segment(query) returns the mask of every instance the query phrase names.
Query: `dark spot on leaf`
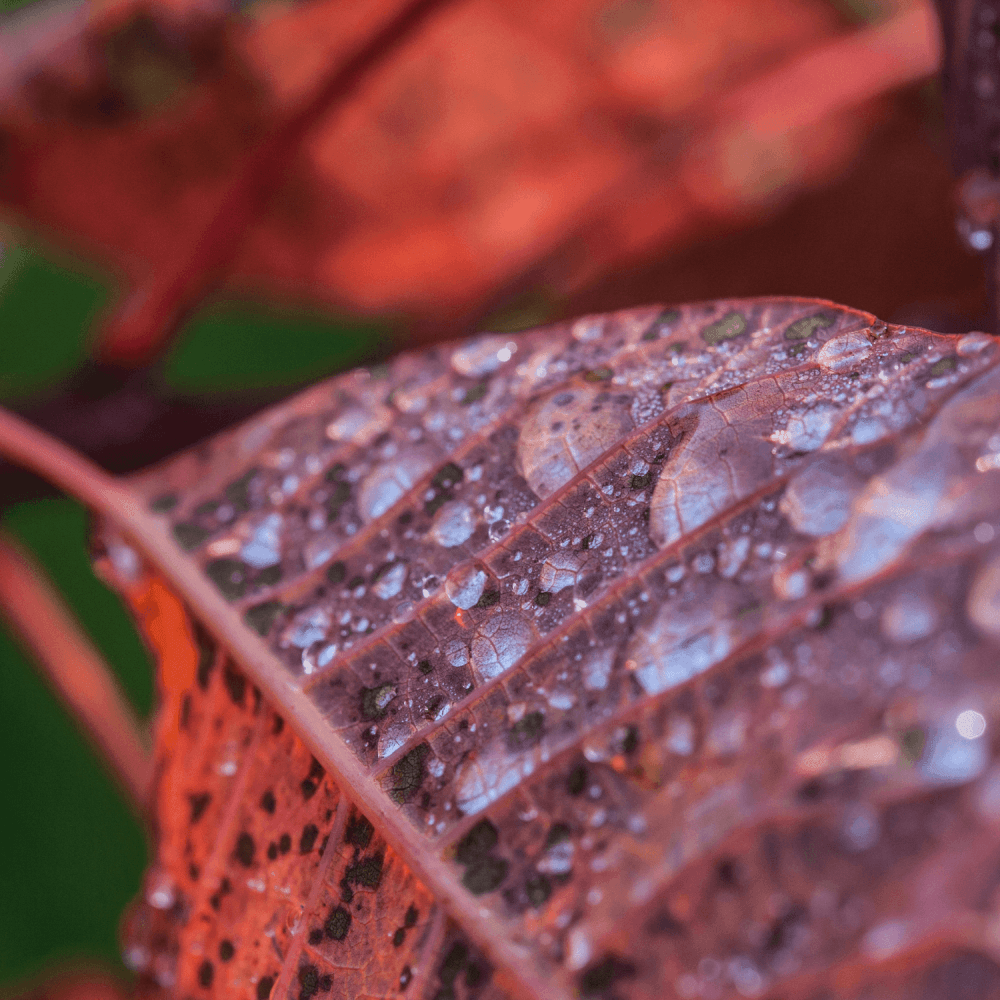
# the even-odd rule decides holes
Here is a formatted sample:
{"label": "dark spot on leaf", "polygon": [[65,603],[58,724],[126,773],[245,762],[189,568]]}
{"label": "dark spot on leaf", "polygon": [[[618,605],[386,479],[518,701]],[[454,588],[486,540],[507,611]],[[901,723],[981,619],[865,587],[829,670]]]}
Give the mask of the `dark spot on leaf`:
{"label": "dark spot on leaf", "polygon": [[405,929],[401,927],[394,932],[392,940],[394,947],[401,947],[405,940]]}
{"label": "dark spot on leaf", "polygon": [[583,377],[585,381],[592,383],[606,381],[612,378],[614,373],[609,367],[601,366],[586,372]]}
{"label": "dark spot on leaf", "polygon": [[309,933],[309,944],[315,947],[317,945],[321,943],[323,939],[323,930],[320,928],[312,928]]}
{"label": "dark spot on leaf", "polygon": [[249,608],[244,616],[244,620],[250,628],[262,637],[267,635],[276,619],[283,609],[283,604],[278,601],[267,601]]}
{"label": "dark spot on leaf", "polygon": [[443,961],[438,973],[440,981],[444,987],[452,987],[459,974],[465,966],[468,956],[468,947],[461,942],[456,942],[450,948]]}
{"label": "dark spot on leaf", "polygon": [[580,977],[580,991],[583,997],[599,995],[606,992],[616,981],[635,975],[635,969],[631,964],[615,956],[609,955],[582,973]]}
{"label": "dark spot on leaf", "polygon": [[484,980],[484,972],[481,966],[471,961],[467,964],[465,976],[466,985],[473,989],[479,985]]}
{"label": "dark spot on leaf", "polygon": [[650,918],[645,925],[647,932],[653,935],[664,935],[674,937],[682,936],[685,932],[684,925],[674,918],[672,914],[666,909],[661,909]]}
{"label": "dark spot on leaf", "polygon": [[364,578],[360,574],[350,579],[347,584],[347,588],[351,590],[364,586]]}
{"label": "dark spot on leaf", "polygon": [[318,992],[319,984],[319,972],[315,965],[307,964],[300,968],[298,974],[298,980],[301,988],[299,996],[301,1000],[307,1000]]}
{"label": "dark spot on leaf", "polygon": [[462,878],[462,884],[474,895],[479,895],[496,890],[502,883],[506,876],[508,869],[508,863],[505,859],[489,856],[469,866]]}
{"label": "dark spot on leaf", "polygon": [[493,590],[484,592],[474,607],[483,609],[491,607],[498,603],[500,599],[500,594],[498,590]]}
{"label": "dark spot on leaf", "polygon": [[215,516],[219,506],[218,502],[214,500],[209,500],[197,506],[193,512],[195,516],[202,517],[211,517]]}
{"label": "dark spot on leaf", "polygon": [[644,474],[633,474],[630,483],[630,488],[634,490],[640,490],[645,489],[650,485],[652,476],[648,473]]}
{"label": "dark spot on leaf", "polygon": [[211,987],[214,975],[214,968],[212,962],[208,960],[204,960],[199,966],[197,974],[199,985],[207,989]]}
{"label": "dark spot on leaf", "polygon": [[415,747],[393,766],[390,773],[390,794],[393,800],[399,804],[404,804],[412,800],[422,784],[424,777],[424,761],[430,753],[430,746],[425,742]]}
{"label": "dark spot on leaf", "polygon": [[382,874],[383,858],[382,854],[374,854],[349,866],[345,873],[345,878],[348,883],[359,885],[372,889],[376,889],[380,882]]}
{"label": "dark spot on leaf", "polygon": [[314,795],[318,787],[316,782],[310,778],[305,778],[300,784],[300,789],[304,800],[307,801]]}
{"label": "dark spot on leaf", "polygon": [[324,925],[324,930],[327,937],[333,940],[340,941],[345,939],[349,931],[352,919],[349,911],[341,906],[332,909]]}
{"label": "dark spot on leaf", "polygon": [[817,779],[809,779],[797,790],[796,797],[801,801],[809,802],[818,800],[822,796],[823,790],[822,783]]}
{"label": "dark spot on leaf", "polygon": [[931,366],[928,373],[932,376],[937,377],[942,375],[957,368],[957,359],[953,356],[941,358],[941,359]]}
{"label": "dark spot on leaf", "polygon": [[238,513],[247,513],[251,508],[250,492],[251,483],[259,470],[252,468],[238,479],[232,482],[225,488],[224,493],[227,500]]}
{"label": "dark spot on leaf", "polygon": [[530,904],[536,909],[542,906],[551,894],[552,888],[551,883],[545,875],[539,874],[535,874],[529,877],[525,885],[525,891]]}
{"label": "dark spot on leaf", "polygon": [[581,794],[586,786],[587,776],[587,768],[582,764],[578,764],[571,771],[567,779],[567,791],[570,795],[575,796]]}
{"label": "dark spot on leaf", "polygon": [[155,513],[166,513],[173,509],[178,503],[178,498],[176,494],[170,493],[166,493],[154,498],[150,503],[150,509]]}
{"label": "dark spot on leaf", "polygon": [[287,854],[291,848],[291,838],[289,834],[285,832],[280,838],[278,846],[279,850],[282,855]]}
{"label": "dark spot on leaf", "polygon": [[902,354],[900,358],[900,363],[904,365],[909,364],[919,356],[919,351],[907,351]]}
{"label": "dark spot on leaf", "polygon": [[456,485],[462,481],[464,477],[463,470],[454,463],[450,462],[445,465],[436,473],[431,482],[434,487],[441,488],[446,488]]}
{"label": "dark spot on leaf", "polygon": [[197,881],[200,877],[200,867],[192,862],[189,865],[188,869],[188,873],[192,881]]}
{"label": "dark spot on leaf", "polygon": [[662,326],[664,325],[669,326],[677,322],[680,318],[681,314],[678,309],[666,309],[656,319],[655,324]]}
{"label": "dark spot on leaf", "polygon": [[319,982],[319,988],[320,992],[327,992],[332,988],[333,982],[332,976],[330,974],[321,975]]}
{"label": "dark spot on leaf", "polygon": [[412,979],[412,971],[410,966],[406,965],[402,969],[399,980],[399,986],[401,990],[405,990],[411,981]]}
{"label": "dark spot on leaf", "polygon": [[723,858],[716,864],[716,875],[721,885],[730,888],[735,887],[738,882],[738,870],[735,861],[731,858]]}
{"label": "dark spot on leaf", "polygon": [[499,839],[497,827],[489,820],[484,818],[474,825],[456,845],[455,857],[458,862],[464,865],[470,865],[482,859],[497,845]]}
{"label": "dark spot on leaf", "polygon": [[329,566],[326,572],[326,576],[329,582],[334,585],[340,585],[346,578],[346,565],[341,561],[336,561]]}
{"label": "dark spot on leaf", "polygon": [[626,754],[632,754],[638,748],[639,742],[639,732],[637,726],[631,725],[627,727],[622,743],[622,751]]}
{"label": "dark spot on leaf", "polygon": [[188,796],[191,810],[190,817],[190,823],[194,824],[201,818],[210,802],[212,797],[210,793],[206,793],[193,794]]}
{"label": "dark spot on leaf", "polygon": [[417,668],[422,674],[426,675],[432,672],[433,667],[429,660],[425,660],[418,661]]}
{"label": "dark spot on leaf", "polygon": [[238,560],[229,558],[221,558],[212,561],[205,567],[205,572],[227,600],[237,600],[245,593],[247,581],[245,564]]}
{"label": "dark spot on leaf", "polygon": [[350,498],[351,492],[351,488],[348,482],[341,481],[336,483],[326,504],[328,515],[332,521],[337,518],[343,506]]}
{"label": "dark spot on leaf", "polygon": [[701,335],[704,341],[710,345],[715,345],[725,341],[732,340],[744,333],[747,326],[746,319],[740,314],[736,312],[731,312],[704,328]]}
{"label": "dark spot on leaf", "polygon": [[210,531],[192,522],[181,522],[173,526],[172,532],[180,547],[188,552],[195,550],[211,535]]}
{"label": "dark spot on leaf", "polygon": [[238,706],[242,706],[244,702],[246,687],[246,680],[234,667],[231,662],[227,662],[224,669],[224,680],[225,686],[232,702]]}
{"label": "dark spot on leaf", "polygon": [[411,928],[416,925],[419,917],[419,912],[415,906],[411,904],[406,911],[404,918],[404,926],[407,928]]}
{"label": "dark spot on leaf", "polygon": [[271,815],[273,815],[276,809],[276,799],[272,789],[268,789],[262,796],[260,802],[260,807],[266,812]]}
{"label": "dark spot on leaf", "polygon": [[260,979],[257,984],[256,993],[257,1000],[269,1000],[270,994],[274,984],[274,977],[267,976]]}
{"label": "dark spot on leaf", "polygon": [[345,903],[350,904],[354,897],[354,892],[345,878],[341,880],[339,887],[340,889],[340,898]]}
{"label": "dark spot on leaf", "polygon": [[819,329],[827,328],[833,324],[835,317],[828,313],[819,313],[812,316],[799,319],[792,323],[787,327],[784,335],[786,339],[793,341],[803,341],[808,339]]}
{"label": "dark spot on leaf", "polygon": [[550,602],[553,595],[549,592],[541,591],[536,595],[535,604],[540,607],[546,607]]}
{"label": "dark spot on leaf", "polygon": [[248,833],[244,832],[239,835],[234,853],[237,860],[245,867],[249,868],[253,862],[255,847],[253,838]]}
{"label": "dark spot on leaf", "polygon": [[269,860],[275,860],[278,856],[278,845],[272,841],[269,845],[266,853]]}
{"label": "dark spot on leaf", "polygon": [[546,839],[546,850],[569,839],[571,835],[571,831],[568,825],[564,823],[555,823],[550,829]]}
{"label": "dark spot on leaf", "polygon": [[507,745],[512,750],[520,750],[537,743],[543,733],[544,725],[544,716],[542,712],[536,711],[528,713],[512,726],[507,735]]}
{"label": "dark spot on leaf", "polygon": [[335,482],[341,478],[347,470],[346,466],[341,462],[337,462],[327,471],[324,478],[329,482]]}
{"label": "dark spot on leaf", "polygon": [[363,719],[367,721],[377,720],[386,717],[387,707],[396,695],[396,688],[394,684],[388,683],[374,688],[363,688],[361,698],[361,714]]}
{"label": "dark spot on leaf", "polygon": [[276,736],[282,733],[284,726],[284,721],[281,716],[275,715],[271,733]]}
{"label": "dark spot on leaf", "polygon": [[350,817],[347,826],[345,841],[363,850],[368,846],[374,832],[374,827],[366,817],[360,815]]}
{"label": "dark spot on leaf", "polygon": [[309,853],[314,847],[319,832],[318,827],[314,824],[307,824],[303,829],[300,837],[299,848],[301,854]]}
{"label": "dark spot on leaf", "polygon": [[235,948],[231,941],[227,939],[224,939],[220,942],[218,951],[219,959],[224,962],[227,962],[232,959],[235,953]]}
{"label": "dark spot on leaf", "polygon": [[488,383],[483,381],[465,391],[465,393],[461,401],[462,405],[470,405],[484,398],[488,390]]}

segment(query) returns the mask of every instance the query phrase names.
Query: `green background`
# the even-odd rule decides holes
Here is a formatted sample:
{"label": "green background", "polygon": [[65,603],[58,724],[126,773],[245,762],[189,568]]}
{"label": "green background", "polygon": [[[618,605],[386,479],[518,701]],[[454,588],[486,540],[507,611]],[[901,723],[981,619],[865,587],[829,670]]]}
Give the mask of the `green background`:
{"label": "green background", "polygon": [[[97,960],[120,968],[117,934],[119,917],[138,889],[146,855],[144,835],[78,731],[7,633],[0,634],[0,992],[57,965]],[[220,304],[202,312],[185,328],[165,362],[164,379],[174,390],[199,395],[237,392],[260,385],[290,385],[341,370],[378,350],[388,339],[376,329],[299,316],[269,314],[242,304]],[[0,269],[0,403],[10,403],[53,385],[85,360],[88,337],[112,291],[91,275],[54,263],[36,249],[8,248]],[[15,505],[2,513],[3,524],[33,550],[111,664],[138,711],[148,715],[152,701],[151,661],[118,599],[93,576],[87,555],[87,512],[71,499],[55,499]]]}

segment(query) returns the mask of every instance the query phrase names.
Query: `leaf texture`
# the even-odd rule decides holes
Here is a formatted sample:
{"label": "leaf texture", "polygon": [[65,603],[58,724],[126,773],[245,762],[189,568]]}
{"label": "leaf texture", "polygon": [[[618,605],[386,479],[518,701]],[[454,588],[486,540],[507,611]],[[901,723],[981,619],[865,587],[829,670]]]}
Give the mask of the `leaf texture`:
{"label": "leaf texture", "polygon": [[[515,337],[486,334],[336,378],[128,482],[149,516],[131,541],[106,528],[103,564],[129,598],[163,656],[158,730],[157,859],[127,926],[127,955],[146,980],[185,997],[704,997],[982,997],[1000,992],[995,939],[1000,776],[994,761],[1000,604],[1000,373],[995,342],[982,333],[953,337],[885,325],[870,315],[806,298],[730,301],[593,316]],[[132,543],[155,557],[147,567],[135,559]]]}

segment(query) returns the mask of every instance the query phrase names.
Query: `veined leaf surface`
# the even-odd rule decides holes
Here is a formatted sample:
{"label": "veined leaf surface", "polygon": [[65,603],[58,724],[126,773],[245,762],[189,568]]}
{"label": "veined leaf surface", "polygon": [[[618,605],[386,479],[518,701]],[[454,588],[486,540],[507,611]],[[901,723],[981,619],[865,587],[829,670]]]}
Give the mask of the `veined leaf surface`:
{"label": "veined leaf surface", "polygon": [[952,337],[895,327],[825,301],[782,299],[730,301],[593,316],[514,337],[486,334],[336,378],[129,482],[142,507],[127,537],[106,529],[103,564],[131,600],[162,656],[158,730],[157,861],[127,925],[127,955],[146,981],[184,997],[754,997],[982,997],[1000,990],[994,940],[1000,785],[993,752],[1000,692],[995,667],[1000,631],[1000,379],[995,341],[982,334]]}

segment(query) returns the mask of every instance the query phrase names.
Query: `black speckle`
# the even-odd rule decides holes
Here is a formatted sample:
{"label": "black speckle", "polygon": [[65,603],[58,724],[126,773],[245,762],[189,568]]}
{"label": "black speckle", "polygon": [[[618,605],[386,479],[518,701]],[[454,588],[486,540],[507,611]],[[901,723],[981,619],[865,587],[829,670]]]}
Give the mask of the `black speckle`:
{"label": "black speckle", "polygon": [[651,474],[646,473],[644,474],[633,474],[631,477],[630,488],[634,490],[642,490],[647,488],[651,482]]}
{"label": "black speckle", "polygon": [[586,786],[587,776],[587,768],[582,764],[578,764],[571,771],[567,779],[567,791],[570,795],[575,796],[581,794]]}
{"label": "black speckle", "polygon": [[193,522],[182,522],[173,526],[172,531],[175,539],[183,550],[190,552],[198,548],[210,535],[210,531]]}
{"label": "black speckle", "polygon": [[267,976],[260,979],[257,984],[256,993],[257,1000],[269,1000],[270,994],[274,984],[274,977]]}
{"label": "black speckle", "polygon": [[301,854],[310,853],[314,846],[319,833],[318,828],[315,824],[308,824],[303,829],[300,837],[299,848]]}
{"label": "black speckle", "polygon": [[349,931],[352,919],[349,911],[341,906],[332,909],[324,925],[324,930],[327,937],[336,941],[341,941],[345,939]]}
{"label": "black speckle", "polygon": [[525,891],[530,904],[536,909],[543,905],[549,897],[551,893],[551,883],[545,875],[539,874],[535,874],[528,878],[525,887]]}
{"label": "black speckle", "polygon": [[219,959],[224,962],[227,962],[232,959],[235,953],[235,948],[231,941],[227,939],[224,939],[220,942],[218,951]]}
{"label": "black speckle", "polygon": [[411,904],[408,908],[404,917],[404,926],[407,928],[411,928],[416,925],[419,916],[419,912],[415,906]]}
{"label": "black speckle", "polygon": [[394,684],[386,683],[374,688],[363,688],[361,698],[361,714],[363,719],[367,721],[377,720],[385,717],[388,705],[396,695],[396,688]]}
{"label": "black speckle", "polygon": [[347,904],[351,903],[354,897],[354,892],[345,878],[341,880],[339,887],[340,889],[340,895],[341,901]]}
{"label": "black speckle", "polygon": [[549,592],[541,591],[536,595],[535,604],[540,607],[546,607],[550,602],[553,595]]}
{"label": "black speckle", "polygon": [[625,735],[622,741],[622,751],[626,754],[632,754],[638,748],[639,742],[639,732],[637,726],[631,725],[627,727]]}
{"label": "black speckle", "polygon": [[426,675],[432,672],[433,667],[429,660],[425,660],[418,661],[417,668],[422,674]]}
{"label": "black speckle", "polygon": [[479,965],[469,960],[465,974],[465,981],[467,986],[474,990],[482,981],[486,977],[483,968]]}
{"label": "black speckle", "polygon": [[635,975],[635,969],[631,964],[613,955],[609,955],[582,973],[580,977],[580,991],[583,996],[595,996],[606,992],[617,980]]}
{"label": "black speckle", "polygon": [[312,928],[309,933],[309,944],[315,947],[317,945],[321,943],[323,939],[323,930],[320,928]]}
{"label": "black speckle", "polygon": [[304,800],[307,801],[314,795],[317,789],[317,785],[315,781],[310,778],[305,778],[300,784],[300,789]]}
{"label": "black speckle", "polygon": [[320,992],[327,992],[332,988],[333,982],[332,976],[329,974],[324,974],[319,981],[319,988]]}
{"label": "black speckle", "polygon": [[348,581],[347,588],[351,590],[364,586],[364,578],[358,574]]}
{"label": "black speckle", "polygon": [[269,845],[266,853],[269,860],[276,860],[278,856],[278,845],[272,841]]}
{"label": "black speckle", "polygon": [[375,854],[349,866],[345,873],[345,878],[348,883],[356,884],[371,889],[377,889],[381,880],[382,875],[383,855]]}
{"label": "black speckle", "polygon": [[[249,608],[244,616],[244,620],[248,626],[260,636],[267,636],[274,622],[284,607],[282,603],[277,601],[267,601]],[[264,582],[259,578],[259,582]]]}
{"label": "black speckle", "polygon": [[405,940],[405,929],[401,927],[394,932],[392,941],[395,948],[401,947]]}
{"label": "black speckle", "polygon": [[284,726],[284,721],[282,717],[278,715],[275,715],[271,733],[276,736],[282,733]]}
{"label": "black speckle", "polygon": [[246,680],[234,667],[230,662],[227,662],[224,669],[224,682],[229,695],[234,704],[242,707],[244,703],[246,687]]}
{"label": "black speckle", "polygon": [[291,838],[289,834],[285,833],[280,838],[278,847],[281,854],[283,855],[288,853],[291,848]]}
{"label": "black speckle", "polygon": [[275,814],[276,806],[276,799],[272,789],[267,789],[260,800],[260,807],[266,812],[271,815]]}
{"label": "black speckle", "polygon": [[541,737],[544,727],[544,716],[542,712],[536,711],[528,713],[512,726],[507,735],[507,745],[512,750],[521,750],[538,742]]}
{"label": "black speckle", "polygon": [[464,476],[463,470],[455,463],[449,462],[440,469],[435,475],[432,480],[432,485],[438,488],[445,488],[456,485],[463,480]]}
{"label": "black speckle", "polygon": [[412,979],[412,971],[410,966],[406,965],[402,969],[399,980],[399,986],[401,990],[405,990],[411,981]]}
{"label": "black speckle", "polygon": [[462,883],[473,895],[479,895],[493,891],[499,887],[505,879],[508,869],[508,862],[502,858],[489,856],[469,866],[462,878]]}
{"label": "black speckle", "polygon": [[498,830],[490,820],[482,819],[466,833],[456,846],[456,860],[463,865],[473,864],[486,856],[499,843]]}
{"label": "black speckle", "polygon": [[430,746],[425,742],[415,747],[393,766],[390,773],[391,786],[389,790],[393,800],[400,804],[408,803],[416,794],[424,780],[424,761],[430,753]]}
{"label": "black speckle", "polygon": [[319,984],[319,972],[315,965],[308,964],[301,967],[298,974],[298,980],[301,988],[299,996],[301,1000],[307,1000],[318,992]]}
{"label": "black speckle", "polygon": [[374,827],[367,818],[361,815],[350,817],[347,826],[345,841],[363,850],[368,847],[374,832]]}
{"label": "black speckle", "polygon": [[[279,563],[261,569],[257,574],[254,582],[256,586],[267,587],[276,585],[282,579],[282,567]],[[263,604],[256,607],[264,608]],[[267,603],[275,603],[273,602],[264,602]],[[280,604],[278,609],[280,611]]]}
{"label": "black speckle", "polygon": [[238,836],[236,848],[234,853],[237,860],[245,867],[250,868],[253,862],[255,847],[253,839],[248,833],[244,832]]}
{"label": "black speckle", "polygon": [[200,877],[200,870],[199,866],[192,862],[193,863],[189,863],[188,874],[192,881],[197,881]]}
{"label": "black speckle", "polygon": [[168,493],[154,498],[150,503],[150,509],[155,513],[166,513],[173,509],[178,503],[178,498],[176,494]]}
{"label": "black speckle", "polygon": [[648,933],[654,935],[663,935],[673,937],[683,936],[685,932],[684,926],[667,909],[660,909],[647,922],[645,926]]}
{"label": "black speckle", "polygon": [[190,824],[197,823],[204,813],[210,802],[212,797],[210,793],[205,792],[188,796],[190,805]]}
{"label": "black speckle", "polygon": [[326,574],[328,581],[334,585],[339,585],[346,579],[346,566],[344,562],[340,561],[336,561],[328,567]]}
{"label": "black speckle", "polygon": [[241,561],[229,558],[222,558],[211,561],[205,568],[205,572],[226,599],[235,600],[241,598],[245,593],[247,582],[247,568]]}
{"label": "black speckle", "polygon": [[738,880],[738,870],[735,861],[731,858],[723,858],[717,863],[716,870],[716,875],[721,885],[729,888],[736,887]]}
{"label": "black speckle", "polygon": [[200,985],[205,988],[211,987],[214,975],[214,968],[212,962],[208,960],[204,960],[200,965],[198,969],[198,981]]}

